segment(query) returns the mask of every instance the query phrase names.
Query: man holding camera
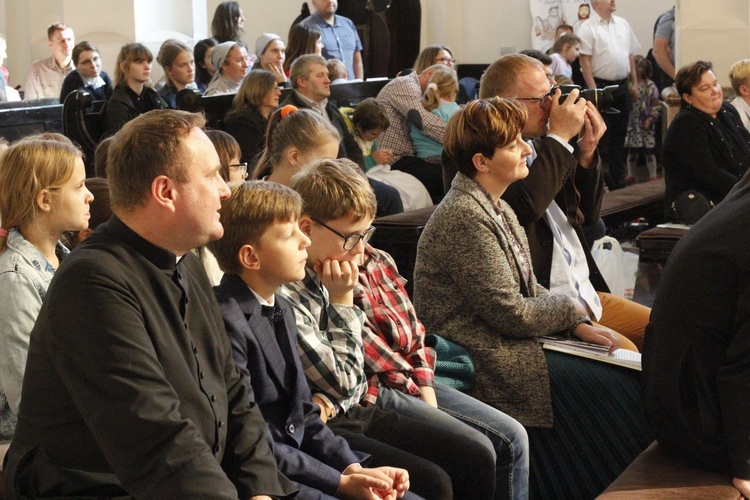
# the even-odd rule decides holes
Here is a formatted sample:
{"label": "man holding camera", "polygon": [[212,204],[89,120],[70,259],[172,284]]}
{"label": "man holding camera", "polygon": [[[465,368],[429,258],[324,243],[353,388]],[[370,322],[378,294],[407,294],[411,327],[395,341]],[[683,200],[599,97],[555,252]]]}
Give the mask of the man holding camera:
{"label": "man holding camera", "polygon": [[[638,97],[638,83],[634,62],[634,54],[640,49],[640,45],[627,21],[613,14],[616,9],[615,0],[592,0],[592,6],[594,11],[576,33],[581,40],[580,62],[581,70],[587,87],[591,89],[614,85],[619,87],[613,94],[613,106],[621,113],[609,113],[605,115],[608,132],[603,141],[606,145],[611,181],[610,190],[624,187],[625,183],[624,173],[625,153],[624,142],[627,131],[630,106],[630,93]],[[628,88],[629,79],[632,84],[630,92]]]}
{"label": "man holding camera", "polygon": [[[495,61],[483,75],[480,86],[480,98],[498,97],[515,98],[526,106],[528,117],[522,134],[532,147],[528,177],[511,184],[502,197],[514,210],[527,235],[534,271],[539,283],[553,292],[567,295],[580,301],[592,320],[625,336],[620,342],[623,347],[640,347],[651,309],[611,294],[591,255],[582,227],[599,221],[603,187],[601,166],[596,147],[607,127],[593,103],[579,99],[579,90],[573,89],[561,105],[562,90],[551,86],[539,61],[520,54],[509,54]],[[452,168],[443,156],[444,170]],[[578,135],[575,147],[568,144]]]}

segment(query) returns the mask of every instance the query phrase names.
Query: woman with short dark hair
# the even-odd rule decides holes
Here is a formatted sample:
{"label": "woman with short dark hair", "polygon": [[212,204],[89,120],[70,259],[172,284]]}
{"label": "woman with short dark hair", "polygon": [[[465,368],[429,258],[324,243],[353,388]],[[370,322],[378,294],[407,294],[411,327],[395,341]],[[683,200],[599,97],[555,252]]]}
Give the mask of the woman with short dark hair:
{"label": "woman with short dark hair", "polygon": [[66,76],[61,89],[60,102],[63,103],[68,94],[76,90],[88,91],[93,100],[107,100],[113,92],[112,83],[107,73],[101,70],[102,65],[99,51],[97,47],[88,41],[82,41],[75,46],[72,51],[72,60],[76,69]]}
{"label": "woman with short dark hair", "polygon": [[662,155],[665,174],[665,213],[670,220],[677,218],[673,209],[673,204],[680,194],[690,190],[697,190],[709,201],[716,204],[722,200],[750,167],[750,133],[745,129],[735,108],[723,100],[723,91],[709,61],[698,61],[680,68],[675,77],[675,85],[681,98],[681,109],[670,125],[664,142]]}
{"label": "woman with short dark hair", "polygon": [[[592,323],[580,299],[551,292],[536,281],[527,236],[512,209],[501,197],[510,185],[530,174],[526,159],[533,151],[521,136],[527,117],[526,107],[514,99],[495,97],[470,102],[450,119],[445,133],[444,152],[459,169],[450,189],[433,214],[420,236],[415,270],[414,303],[419,317],[428,331],[437,332],[467,349],[472,354],[477,374],[469,394],[518,420],[528,430],[530,455],[529,498],[595,498],[652,440],[641,411],[638,373],[605,363],[543,349],[538,339],[549,334],[575,338],[616,350],[625,339],[606,327]],[[565,450],[565,459],[560,459],[559,450]]]}

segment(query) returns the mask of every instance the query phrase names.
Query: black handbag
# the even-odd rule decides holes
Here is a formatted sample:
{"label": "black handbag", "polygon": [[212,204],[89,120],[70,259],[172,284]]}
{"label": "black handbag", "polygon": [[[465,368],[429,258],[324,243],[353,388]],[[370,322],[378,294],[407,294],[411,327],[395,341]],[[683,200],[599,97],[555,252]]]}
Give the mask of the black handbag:
{"label": "black handbag", "polygon": [[691,189],[679,194],[672,204],[672,209],[676,221],[689,226],[693,225],[705,215],[714,207],[714,203],[698,190]]}

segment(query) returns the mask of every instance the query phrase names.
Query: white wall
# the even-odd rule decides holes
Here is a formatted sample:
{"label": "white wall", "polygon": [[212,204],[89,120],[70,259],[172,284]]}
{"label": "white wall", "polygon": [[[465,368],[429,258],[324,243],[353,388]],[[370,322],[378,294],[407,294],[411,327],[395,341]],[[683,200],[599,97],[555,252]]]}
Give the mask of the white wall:
{"label": "white wall", "polygon": [[[8,39],[8,59],[5,64],[11,70],[11,85],[22,84],[31,60],[49,55],[45,29],[50,23],[60,20],[73,26],[78,41],[87,39],[101,47],[105,71],[112,71],[116,55],[121,44],[134,39],[146,44],[156,53],[161,41],[172,36],[183,39],[200,39],[210,33],[209,23],[220,0],[0,0],[0,29]],[[422,0],[422,44],[443,43],[449,46],[460,63],[490,63],[509,48],[520,50],[531,45],[531,15],[528,0]],[[273,32],[285,38],[292,21],[299,13],[303,0],[238,0],[246,17],[245,38],[251,48],[260,32]],[[658,15],[670,8],[676,0],[619,0],[617,13],[629,21],[643,47],[641,53],[645,55],[651,45],[653,25]],[[699,12],[698,19],[714,20],[712,24],[730,22],[746,25],[748,0],[677,0],[689,4]],[[718,58],[720,54],[733,60],[748,56],[748,42],[738,45],[703,43],[707,58]],[[155,65],[154,76],[159,77],[162,69]],[[744,21],[736,21],[744,15]]]}
{"label": "white wall", "polygon": [[[528,0],[422,0],[423,19],[422,24],[422,46],[433,43],[443,43],[449,46],[459,63],[490,63],[509,49],[520,50],[531,47],[531,13]],[[652,45],[652,37],[654,24],[659,15],[674,6],[674,0],[620,0],[617,4],[618,9],[616,14],[628,20],[642,46],[642,55],[646,54]],[[695,0],[708,6],[713,4],[704,0]],[[587,0],[574,0],[578,3]],[[748,0],[735,0],[742,3]]]}

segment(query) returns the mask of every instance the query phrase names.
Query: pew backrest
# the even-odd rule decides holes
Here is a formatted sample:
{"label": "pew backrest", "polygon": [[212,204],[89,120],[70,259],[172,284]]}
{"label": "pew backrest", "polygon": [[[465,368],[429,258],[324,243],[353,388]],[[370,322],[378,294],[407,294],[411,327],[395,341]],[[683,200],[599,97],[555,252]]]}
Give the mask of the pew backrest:
{"label": "pew backrest", "polygon": [[38,100],[0,103],[0,136],[11,142],[29,135],[46,132],[63,132],[63,125],[62,120],[63,108],[58,99],[42,99]]}
{"label": "pew backrest", "polygon": [[[231,108],[234,94],[207,96],[202,96],[196,91],[183,90],[178,95],[177,102],[180,109],[192,112],[204,111],[208,127],[221,129],[224,117]],[[373,79],[362,82],[353,82],[331,85],[331,95],[328,100],[338,107],[352,107],[368,97],[376,97],[382,88],[389,82],[387,78]],[[279,100],[282,102],[291,93],[293,89],[283,89]]]}

